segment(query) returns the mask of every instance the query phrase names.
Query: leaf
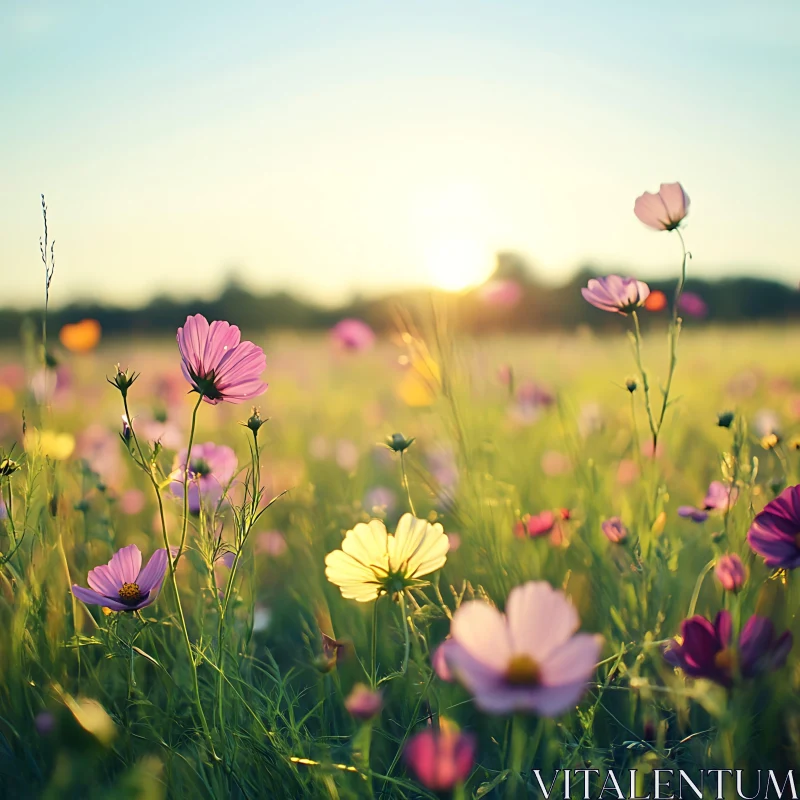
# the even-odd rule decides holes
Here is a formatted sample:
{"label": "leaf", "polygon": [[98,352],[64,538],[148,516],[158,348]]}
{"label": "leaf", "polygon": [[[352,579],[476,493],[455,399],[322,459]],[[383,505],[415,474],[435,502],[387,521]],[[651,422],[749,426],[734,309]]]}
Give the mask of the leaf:
{"label": "leaf", "polygon": [[479,800],[484,797],[508,778],[511,773],[511,770],[505,770],[497,775],[491,782],[482,783],[476,790],[473,795],[474,800]]}
{"label": "leaf", "polygon": [[133,646],[132,650],[144,658],[157,667],[161,669],[166,669],[155,658],[137,646]]}

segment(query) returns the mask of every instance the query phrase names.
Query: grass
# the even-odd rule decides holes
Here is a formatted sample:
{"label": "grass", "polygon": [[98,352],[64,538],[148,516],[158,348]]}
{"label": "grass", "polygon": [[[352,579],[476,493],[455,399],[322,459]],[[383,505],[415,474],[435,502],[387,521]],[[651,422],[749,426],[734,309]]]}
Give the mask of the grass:
{"label": "grass", "polygon": [[[62,354],[73,383],[40,403],[8,373],[14,397],[0,417],[0,442],[22,466],[1,484],[12,511],[0,533],[0,772],[7,797],[434,797],[408,771],[401,754],[405,741],[431,721],[448,720],[479,736],[477,763],[460,797],[491,797],[518,792],[534,766],[548,776],[554,768],[658,769],[787,768],[800,760],[800,672],[794,651],[784,669],[729,692],[706,681],[690,681],[663,662],[660,650],[692,610],[710,617],[727,606],[739,621],[757,611],[798,635],[796,575],[771,575],[744,540],[753,514],[782,488],[798,482],[798,454],[787,446],[800,419],[800,365],[788,356],[800,345],[800,329],[686,329],[657,459],[641,453],[648,436],[641,395],[623,388],[636,369],[621,319],[619,338],[596,338],[589,334],[472,341],[442,335],[428,340],[442,380],[429,405],[410,406],[398,397],[405,346],[386,343],[360,356],[333,352],[327,340],[283,335],[257,340],[267,351],[270,388],[261,403],[259,474],[254,472],[247,407],[201,405],[194,442],[227,443],[237,451],[241,471],[226,503],[200,516],[183,516],[183,498],[163,480],[174,467],[175,449],[126,448],[119,439],[122,398],[104,379],[116,362],[142,373],[127,395],[135,428],[164,413],[186,443],[195,395],[187,396],[174,343],[107,341],[89,355]],[[556,719],[490,717],[477,712],[465,690],[434,677],[429,656],[449,631],[449,618],[462,601],[483,596],[502,606],[510,589],[532,578],[562,586],[580,612],[582,629],[603,635],[602,660],[580,706]],[[461,543],[429,585],[409,598],[410,659],[403,671],[404,624],[398,603],[385,596],[377,604],[376,670],[386,705],[374,725],[358,723],[342,704],[356,682],[369,682],[374,608],[343,599],[324,576],[324,559],[354,524],[383,513],[390,531],[408,505],[399,457],[378,444],[397,431],[417,438],[406,454],[408,489],[418,516],[440,521]],[[124,544],[137,543],[146,557],[163,543],[155,486],[133,457],[153,466],[170,544],[179,544],[185,521],[187,549],[175,569],[187,637],[169,584],[141,615],[106,613],[75,600],[68,589]],[[711,480],[722,479],[726,458],[741,494],[729,515],[697,525],[676,515],[678,505],[700,503]],[[522,424],[513,412],[513,393],[495,377],[500,364],[512,364],[515,383],[536,379],[555,391],[556,402]],[[560,540],[515,538],[513,526],[524,513],[569,509]],[[23,409],[27,428],[74,434],[78,448],[66,459],[47,458],[33,446],[21,453]],[[751,575],[739,595],[724,594],[708,568],[722,552],[740,553]],[[656,329],[645,332],[642,354],[655,396],[666,374],[667,342]],[[763,407],[780,415],[782,444],[764,450],[754,429]],[[626,546],[611,546],[600,530],[603,519],[621,515],[631,533]],[[346,643],[335,668],[326,672],[320,631]],[[220,525],[223,540],[242,554],[234,571],[215,563]],[[384,487],[393,501],[384,512],[365,500],[374,487]],[[734,431],[716,426],[716,413],[736,411]]]}

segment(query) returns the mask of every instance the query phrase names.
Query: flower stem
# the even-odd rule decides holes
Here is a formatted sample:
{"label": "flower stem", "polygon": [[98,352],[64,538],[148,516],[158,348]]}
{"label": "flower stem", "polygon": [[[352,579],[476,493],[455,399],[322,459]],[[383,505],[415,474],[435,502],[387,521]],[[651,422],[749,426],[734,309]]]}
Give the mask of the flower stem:
{"label": "flower stem", "polygon": [[197,412],[204,396],[200,394],[193,410],[183,478],[184,482],[183,503],[183,515],[181,537],[178,552],[175,559],[176,565],[184,550],[188,527],[188,519],[189,513],[188,504],[191,455],[196,425]]}
{"label": "flower stem", "polygon": [[687,617],[692,617],[694,614],[703,582],[706,576],[714,567],[716,562],[716,557],[708,562],[699,575],[695,585],[691,599],[689,608],[687,613]]}
{"label": "flower stem", "polygon": [[[648,377],[643,365],[641,355],[641,342],[642,338],[639,320],[637,312],[634,309],[631,313],[634,323],[634,352],[637,366],[640,376],[645,399],[645,404],[650,430],[654,442],[657,442],[658,432],[653,417],[650,396],[650,390]],[[655,457],[655,445],[654,450],[653,457]]]}
{"label": "flower stem", "polygon": [[403,675],[407,672],[410,652],[410,643],[409,628],[407,619],[405,591],[400,593],[400,604],[404,636],[404,656],[401,671]]}
{"label": "flower stem", "polygon": [[371,667],[371,687],[374,692],[377,685],[377,638],[378,616],[378,606],[379,598],[375,599],[373,606],[372,628],[371,635],[371,659],[370,663]]}
{"label": "flower stem", "polygon": [[410,486],[408,480],[405,464],[405,455],[403,450],[400,450],[400,456],[402,481],[405,488],[410,509],[413,516],[416,517],[416,513],[410,493]]}
{"label": "flower stem", "polygon": [[154,488],[158,505],[164,547],[167,551],[169,569],[170,583],[172,589],[191,673],[193,691],[197,712],[211,757],[215,761],[219,760],[214,748],[213,740],[203,708],[197,671],[186,621],[182,606],[176,575],[177,559],[172,557],[160,487],[151,464],[146,460],[134,428],[133,421],[128,408],[127,397],[123,394],[123,401],[126,418],[143,468],[148,476]]}

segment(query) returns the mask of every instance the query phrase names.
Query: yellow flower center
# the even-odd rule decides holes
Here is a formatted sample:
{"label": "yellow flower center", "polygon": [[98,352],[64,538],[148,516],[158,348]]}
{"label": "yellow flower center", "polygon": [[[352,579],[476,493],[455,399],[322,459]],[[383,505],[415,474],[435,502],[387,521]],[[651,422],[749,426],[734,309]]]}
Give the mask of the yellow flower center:
{"label": "yellow flower center", "polygon": [[123,584],[118,593],[120,598],[123,603],[135,603],[142,599],[142,595],[139,586],[135,583],[126,583]]}
{"label": "yellow flower center", "polygon": [[541,678],[541,671],[539,666],[535,660],[526,654],[519,654],[512,657],[506,670],[505,677],[506,681],[515,685],[535,685],[539,683]]}

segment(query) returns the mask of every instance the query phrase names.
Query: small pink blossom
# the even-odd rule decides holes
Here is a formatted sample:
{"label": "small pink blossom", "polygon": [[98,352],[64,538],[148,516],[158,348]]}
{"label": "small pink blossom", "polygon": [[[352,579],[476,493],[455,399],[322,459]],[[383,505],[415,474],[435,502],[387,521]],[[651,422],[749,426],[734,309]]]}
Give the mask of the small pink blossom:
{"label": "small pink blossom", "polygon": [[410,770],[421,784],[431,791],[444,793],[450,791],[458,784],[465,782],[472,770],[475,758],[476,742],[473,736],[459,732],[449,725],[442,724],[437,732],[429,728],[411,737],[404,750],[404,758]]}
{"label": "small pink blossom", "polygon": [[747,569],[740,557],[736,554],[728,554],[720,557],[715,567],[715,576],[722,586],[727,591],[738,591],[742,588],[747,578]]}
{"label": "small pink blossom", "polygon": [[686,216],[689,210],[690,200],[681,184],[676,182],[670,184],[662,183],[657,194],[646,192],[636,199],[634,207],[634,212],[641,222],[649,227],[659,231],[666,230],[675,230]]}
{"label": "small pink blossom", "polygon": [[381,711],[383,707],[383,700],[381,692],[370,690],[365,684],[357,684],[345,701],[345,707],[350,714],[357,719],[365,721],[376,717]]}
{"label": "small pink blossom", "polygon": [[590,279],[586,287],[581,290],[582,295],[586,301],[600,309],[625,315],[644,304],[650,292],[648,284],[631,277],[622,277],[615,274],[603,277]]}
{"label": "small pink blossom", "polygon": [[146,500],[143,492],[138,489],[129,489],[120,496],[119,502],[120,510],[127,515],[135,515],[139,513],[144,509]]}
{"label": "small pink blossom", "polygon": [[612,517],[602,523],[601,528],[603,533],[610,542],[615,543],[619,543],[625,540],[628,535],[628,529],[619,517]]}
{"label": "small pink blossom", "polygon": [[367,350],[373,346],[375,339],[375,334],[371,327],[360,319],[346,318],[337,323],[331,330],[331,337],[342,349],[356,352]]}
{"label": "small pink blossom", "polygon": [[288,546],[284,534],[276,529],[258,534],[256,541],[256,553],[265,554],[276,558],[286,552]]}
{"label": "small pink blossom", "polygon": [[517,281],[506,279],[496,279],[488,282],[480,288],[478,295],[482,302],[488,305],[504,308],[509,308],[518,304],[522,297],[523,293],[523,289]]}
{"label": "small pink blossom", "polygon": [[708,306],[701,296],[692,292],[683,292],[680,297],[678,303],[678,309],[687,316],[697,318],[704,318],[708,312]]}

